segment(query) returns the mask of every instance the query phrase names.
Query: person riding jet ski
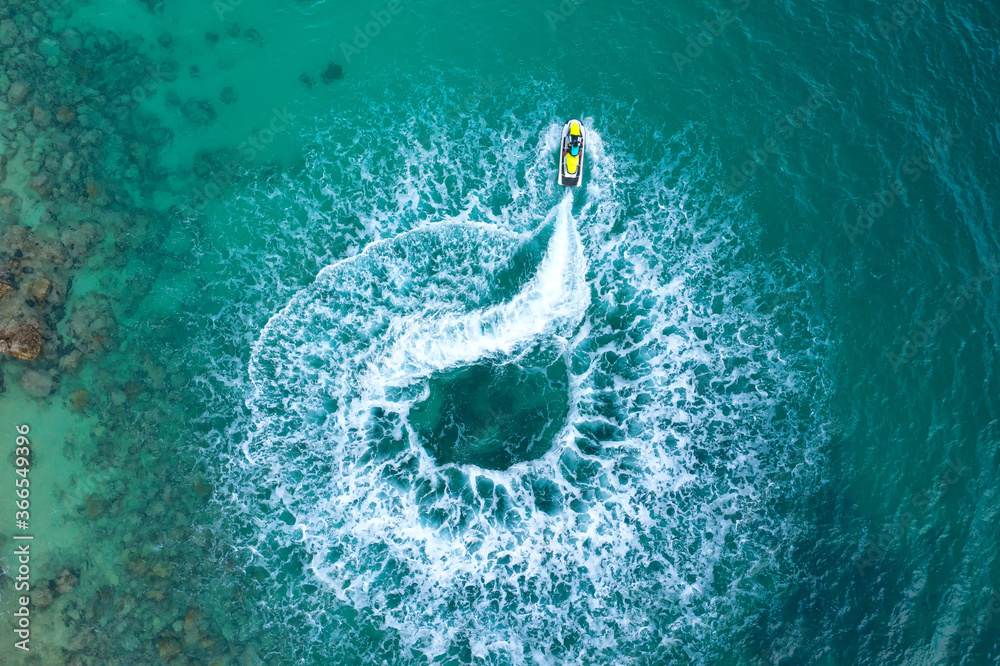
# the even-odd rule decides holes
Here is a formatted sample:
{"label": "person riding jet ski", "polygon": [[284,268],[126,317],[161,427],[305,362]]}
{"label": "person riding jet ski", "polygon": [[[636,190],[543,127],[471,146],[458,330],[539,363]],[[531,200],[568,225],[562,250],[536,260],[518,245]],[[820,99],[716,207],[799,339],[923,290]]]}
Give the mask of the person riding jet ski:
{"label": "person riding jet ski", "polygon": [[584,154],[585,134],[582,124],[576,120],[571,120],[564,127],[562,137],[562,145],[560,155],[560,162],[558,182],[562,185],[572,187],[579,186],[582,181],[582,174]]}

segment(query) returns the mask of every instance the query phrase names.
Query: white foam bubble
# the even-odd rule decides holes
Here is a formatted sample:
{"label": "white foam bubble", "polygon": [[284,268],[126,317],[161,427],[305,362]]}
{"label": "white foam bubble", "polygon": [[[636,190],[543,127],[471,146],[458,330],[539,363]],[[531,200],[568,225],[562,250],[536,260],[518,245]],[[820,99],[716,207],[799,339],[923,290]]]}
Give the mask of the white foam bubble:
{"label": "white foam bubble", "polygon": [[[280,205],[297,209],[346,251],[273,316],[260,333],[249,362],[251,423],[244,427],[243,461],[225,466],[225,482],[241,500],[233,522],[254,527],[253,546],[275,571],[288,548],[305,550],[311,575],[336,599],[379,619],[406,645],[432,657],[467,648],[473,655],[510,662],[586,662],[596,655],[630,656],[656,650],[669,634],[679,637],[710,623],[715,571],[744,515],[760,508],[765,469],[783,464],[776,440],[788,434],[769,422],[776,405],[798,390],[756,299],[768,276],[733,272],[727,227],[674,205],[684,194],[646,176],[627,156],[610,154],[593,119],[589,119],[586,188],[565,197],[553,178],[560,124],[541,110],[459,138],[448,138],[434,121],[408,120],[393,131],[413,146],[400,182],[374,179],[378,158],[367,156],[364,130],[355,155],[333,159],[321,136],[309,172],[286,180]],[[427,381],[436,373],[493,358],[514,361],[540,339],[557,348],[570,367],[566,424],[546,455],[500,470],[434,461],[407,422],[409,408],[427,396]],[[495,276],[540,229],[548,234],[539,259],[509,293],[497,293]],[[275,601],[274,613],[306,612],[323,628],[327,600],[294,596]],[[496,142],[495,164],[485,165],[481,143]],[[248,498],[257,487],[272,490],[265,501]],[[292,526],[277,519],[285,509],[295,518]],[[535,145],[532,151],[506,150],[505,145]],[[350,236],[336,221],[355,220]]]}

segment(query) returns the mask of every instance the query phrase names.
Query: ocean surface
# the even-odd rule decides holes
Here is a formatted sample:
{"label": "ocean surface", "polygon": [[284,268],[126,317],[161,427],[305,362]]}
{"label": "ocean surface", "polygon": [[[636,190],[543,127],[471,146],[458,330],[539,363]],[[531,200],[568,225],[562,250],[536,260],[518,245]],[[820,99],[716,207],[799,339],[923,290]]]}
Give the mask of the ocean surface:
{"label": "ocean surface", "polygon": [[[0,664],[430,664],[983,665],[1000,663],[1000,16],[994,3],[968,0],[887,2],[570,0],[446,2],[439,0],[0,0],[0,453]],[[561,126],[578,117],[588,131],[583,187],[555,183]],[[17,547],[30,540],[30,643],[20,646]],[[15,522],[16,480],[30,478],[30,523]],[[20,424],[28,425],[29,455],[15,448]]]}

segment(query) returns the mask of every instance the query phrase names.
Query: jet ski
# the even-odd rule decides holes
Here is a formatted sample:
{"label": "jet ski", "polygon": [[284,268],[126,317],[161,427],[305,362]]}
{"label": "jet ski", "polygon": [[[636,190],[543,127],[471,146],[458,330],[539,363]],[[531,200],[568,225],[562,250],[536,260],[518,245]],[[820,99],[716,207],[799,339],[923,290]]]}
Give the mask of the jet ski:
{"label": "jet ski", "polygon": [[558,183],[564,186],[575,187],[581,185],[584,156],[585,131],[581,123],[574,119],[566,123],[563,130],[560,157]]}

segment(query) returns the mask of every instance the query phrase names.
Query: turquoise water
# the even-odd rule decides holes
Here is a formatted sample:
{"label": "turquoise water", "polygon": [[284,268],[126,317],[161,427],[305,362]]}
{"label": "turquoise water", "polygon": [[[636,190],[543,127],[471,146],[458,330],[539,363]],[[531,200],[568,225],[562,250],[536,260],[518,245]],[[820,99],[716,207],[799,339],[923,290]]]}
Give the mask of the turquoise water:
{"label": "turquoise water", "polygon": [[[728,0],[684,7],[645,2],[482,3],[211,0],[0,3],[0,208],[2,416],[11,516],[1,519],[0,662],[51,664],[991,664],[1000,660],[998,352],[1000,281],[997,11],[987,3],[767,3]],[[31,652],[16,649],[14,518],[15,423],[31,426]],[[573,116],[588,129],[584,187],[568,192],[554,182],[560,129]],[[10,356],[15,337],[42,343],[33,360]]]}

